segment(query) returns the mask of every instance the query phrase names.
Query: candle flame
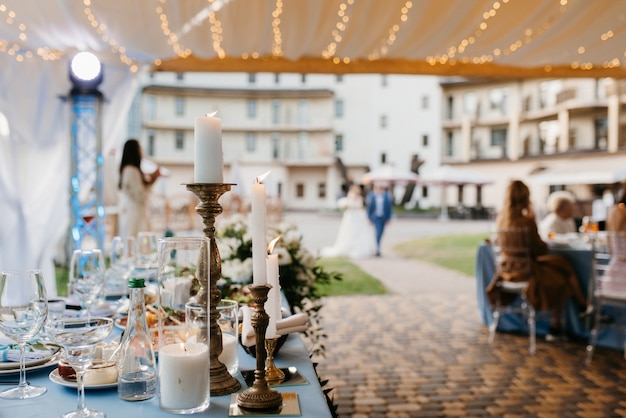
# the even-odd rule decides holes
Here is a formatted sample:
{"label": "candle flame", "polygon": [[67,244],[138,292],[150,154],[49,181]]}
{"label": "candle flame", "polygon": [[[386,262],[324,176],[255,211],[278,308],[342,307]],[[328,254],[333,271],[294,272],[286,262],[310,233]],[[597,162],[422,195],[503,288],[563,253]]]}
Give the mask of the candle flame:
{"label": "candle flame", "polygon": [[258,184],[262,183],[266,177],[270,174],[271,170],[263,174],[264,175],[258,176],[256,178],[255,183]]}
{"label": "candle flame", "polygon": [[217,110],[215,111],[211,112],[213,113],[206,114],[207,117],[215,117],[217,114]]}
{"label": "candle flame", "polygon": [[183,350],[185,352],[187,351],[186,346],[186,344],[181,342],[180,345],[180,346]]}
{"label": "candle flame", "polygon": [[277,237],[269,243],[268,248],[268,254],[272,254],[273,252],[274,247],[277,243],[282,237],[282,235],[280,235]]}

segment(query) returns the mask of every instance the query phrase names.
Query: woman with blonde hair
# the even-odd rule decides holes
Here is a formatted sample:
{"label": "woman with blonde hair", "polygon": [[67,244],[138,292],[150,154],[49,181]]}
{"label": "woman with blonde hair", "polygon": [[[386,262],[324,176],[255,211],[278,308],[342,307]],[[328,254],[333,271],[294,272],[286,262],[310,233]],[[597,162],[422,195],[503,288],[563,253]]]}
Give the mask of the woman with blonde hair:
{"label": "woman with blonde hair", "polygon": [[[560,255],[548,254],[548,246],[539,236],[528,188],[522,181],[512,180],[508,186],[505,193],[504,206],[496,221],[498,228],[514,228],[527,235],[524,240],[529,247],[531,258],[531,276],[517,280],[528,280],[526,295],[528,302],[538,311],[548,311],[552,312],[551,324],[549,334],[545,337],[549,341],[554,341],[561,333],[561,312],[565,303],[570,297],[574,297],[583,312],[587,312],[587,302],[571,264],[565,257]],[[497,272],[487,289],[487,293],[492,303],[496,302],[498,289],[497,283],[502,280],[515,280],[515,278],[502,277]]]}
{"label": "woman with blonde hair", "polygon": [[568,191],[563,190],[554,192],[548,197],[547,206],[550,213],[540,222],[539,227],[540,235],[545,239],[549,237],[551,233],[558,234],[577,233],[576,222],[573,217],[574,209],[574,196]]}

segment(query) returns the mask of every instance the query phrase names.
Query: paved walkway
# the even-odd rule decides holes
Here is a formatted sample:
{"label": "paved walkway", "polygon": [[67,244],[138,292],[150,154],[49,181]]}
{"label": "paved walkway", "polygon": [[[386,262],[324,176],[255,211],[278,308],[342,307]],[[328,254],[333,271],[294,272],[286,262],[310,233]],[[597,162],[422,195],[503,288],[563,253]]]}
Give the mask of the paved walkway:
{"label": "paved walkway", "polygon": [[[322,313],[324,329],[328,336],[325,358],[316,359],[320,377],[327,380],[340,417],[626,417],[626,362],[619,351],[598,348],[591,366],[585,368],[583,361],[585,346],[579,342],[550,344],[539,340],[536,357],[528,354],[528,338],[522,335],[498,334],[492,346],[487,343],[487,328],[479,319],[473,278],[423,262],[402,259],[392,254],[394,244],[418,237],[464,232],[489,232],[490,222],[395,219],[386,232],[383,245],[383,257],[356,261],[359,266],[381,280],[392,293],[384,296],[339,297],[325,298]],[[296,222],[304,234],[306,246],[314,251],[333,243],[339,221],[337,216],[296,213],[287,213],[285,218]]]}

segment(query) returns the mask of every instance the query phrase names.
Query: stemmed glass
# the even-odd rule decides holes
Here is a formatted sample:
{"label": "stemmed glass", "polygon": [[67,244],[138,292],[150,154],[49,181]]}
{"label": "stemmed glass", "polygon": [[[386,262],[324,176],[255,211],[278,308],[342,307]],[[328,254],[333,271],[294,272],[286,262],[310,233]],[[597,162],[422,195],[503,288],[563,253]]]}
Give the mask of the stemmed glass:
{"label": "stemmed glass", "polygon": [[137,234],[136,243],[136,263],[137,267],[147,269],[154,269],[158,267],[158,236],[156,233],[147,231],[141,231]]}
{"label": "stemmed glass", "polygon": [[84,385],[84,374],[93,361],[97,343],[108,337],[113,327],[113,320],[109,318],[95,317],[91,318],[66,318],[46,323],[46,330],[52,341],[64,347],[66,358],[71,367],[76,371],[76,377],[78,398],[77,409],[60,416],[64,418],[102,418],[106,416],[103,412],[87,409],[85,404]]}
{"label": "stemmed glass", "polygon": [[111,262],[110,267],[107,271],[106,289],[110,292],[116,294],[121,294],[120,301],[125,300],[128,289],[128,281],[135,267],[135,236],[123,237],[117,236],[113,238],[111,248]]}
{"label": "stemmed glass", "polygon": [[26,380],[25,373],[25,344],[40,331],[46,319],[47,313],[47,302],[45,284],[41,270],[16,270],[14,271],[3,271],[0,276],[0,330],[9,337],[17,341],[20,352],[20,376],[18,386],[1,392],[0,397],[7,399],[27,399],[36,397],[45,393],[47,389],[43,387],[30,385]]}
{"label": "stemmed glass", "polygon": [[81,305],[81,308],[85,310],[88,319],[90,316],[90,307],[102,291],[105,283],[105,278],[106,270],[104,257],[101,249],[83,250],[74,250],[71,260],[69,277],[69,281],[71,292],[77,296]]}

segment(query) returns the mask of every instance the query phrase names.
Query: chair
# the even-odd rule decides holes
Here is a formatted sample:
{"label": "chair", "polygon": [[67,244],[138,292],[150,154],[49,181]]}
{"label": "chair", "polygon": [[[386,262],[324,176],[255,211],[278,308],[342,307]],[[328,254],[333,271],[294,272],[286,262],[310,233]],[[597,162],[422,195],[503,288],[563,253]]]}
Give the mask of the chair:
{"label": "chair", "polygon": [[488,343],[493,342],[501,313],[521,313],[526,317],[529,329],[529,351],[533,356],[536,352],[536,315],[534,307],[528,302],[525,293],[529,280],[532,275],[532,259],[528,243],[528,228],[499,228],[492,236],[492,246],[495,258],[495,277],[501,278],[496,287],[496,300],[492,301],[493,319],[489,327]]}
{"label": "chair", "polygon": [[[593,289],[594,307],[595,312],[593,326],[590,333],[589,342],[586,348],[586,354],[585,363],[590,366],[601,328],[610,326],[618,329],[617,338],[624,339],[623,331],[624,325],[620,316],[621,309],[626,308],[626,234],[622,232],[608,232],[603,234],[599,234],[594,243],[593,253],[594,271]],[[603,321],[603,310],[607,307],[613,307],[618,316],[614,322],[610,324]],[[624,341],[624,357],[626,360],[626,341]]]}

